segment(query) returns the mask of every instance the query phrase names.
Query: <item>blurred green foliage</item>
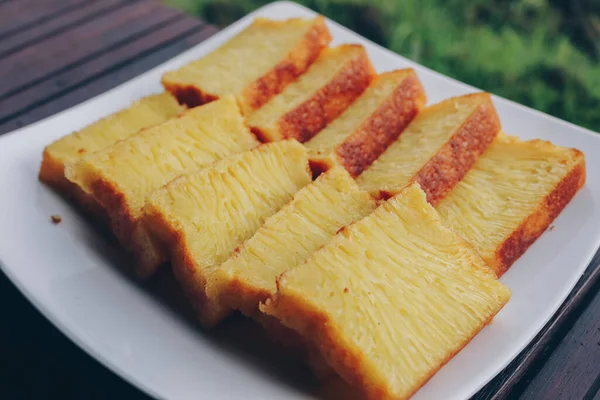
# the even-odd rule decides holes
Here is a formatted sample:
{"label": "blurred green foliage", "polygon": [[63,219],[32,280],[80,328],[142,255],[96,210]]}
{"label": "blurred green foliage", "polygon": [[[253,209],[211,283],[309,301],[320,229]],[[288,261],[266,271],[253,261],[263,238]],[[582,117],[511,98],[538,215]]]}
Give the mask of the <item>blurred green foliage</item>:
{"label": "blurred green foliage", "polygon": [[[376,42],[415,61],[447,75],[475,86],[600,132],[600,0],[299,0],[298,2],[342,24]],[[223,27],[268,2],[264,0],[164,0],[169,4]]]}

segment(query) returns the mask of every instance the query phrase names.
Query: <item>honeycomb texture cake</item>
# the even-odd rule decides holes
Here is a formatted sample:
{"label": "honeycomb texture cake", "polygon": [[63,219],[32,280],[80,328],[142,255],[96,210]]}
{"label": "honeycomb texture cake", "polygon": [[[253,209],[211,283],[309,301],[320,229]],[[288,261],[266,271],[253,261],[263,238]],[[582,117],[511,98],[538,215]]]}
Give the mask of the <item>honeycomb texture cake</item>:
{"label": "honeycomb texture cake", "polygon": [[477,162],[473,168],[455,188],[437,207],[445,223],[473,244],[485,261],[501,276],[546,229],[584,184],[586,175],[584,155],[578,150],[565,148],[540,140],[523,141],[502,133]]}
{"label": "honeycomb texture cake", "polygon": [[104,206],[111,218],[111,226],[117,238],[134,255],[137,272],[144,277],[150,275],[166,260],[164,254],[140,221],[145,197],[179,175],[192,171],[232,154],[247,150],[256,146],[258,142],[245,125],[242,116],[234,98],[229,96],[209,104],[189,110],[180,117],[142,131],[98,152],[87,156],[75,163],[67,165],[67,177],[86,192],[91,193]]}
{"label": "honeycomb texture cake", "polygon": [[102,149],[137,132],[141,129],[167,121],[184,111],[185,107],[179,105],[176,99],[168,93],[162,93],[145,97],[135,102],[128,107],[104,118],[78,131],[65,136],[55,141],[44,149],[42,162],[39,174],[39,179],[53,187],[67,197],[73,198],[81,205],[95,215],[99,206],[92,197],[83,192],[66,178],[64,170],[67,163],[76,161],[86,155]]}
{"label": "honeycomb texture cake", "polygon": [[369,399],[407,399],[445,363],[465,346],[496,314],[510,298],[510,290],[497,280],[493,272],[464,239],[443,225],[438,214],[426,201],[425,193],[415,183],[379,207],[370,215],[344,229],[302,264],[284,273],[277,281],[277,294],[261,307],[263,311],[278,318],[285,324],[313,340],[327,361],[346,381],[355,386]]}
{"label": "honeycomb texture cake", "polygon": [[309,150],[311,167],[316,174],[337,165],[342,165],[354,178],[358,175],[385,151],[388,146],[396,140],[401,133],[427,102],[424,90],[414,70],[406,69],[384,73],[376,77],[362,95],[346,109],[346,111],[305,144]]}
{"label": "honeycomb texture cake", "polygon": [[429,202],[435,204],[441,200],[464,175],[493,140],[500,130],[500,123],[489,93],[477,93],[449,99],[425,109],[414,119],[396,141],[368,168],[356,179],[360,187],[370,192],[374,197],[387,198],[396,194],[412,182],[418,182],[426,193]]}
{"label": "honeycomb texture cake", "polygon": [[145,222],[171,251],[171,260],[175,274],[195,308],[203,325],[209,327],[218,323],[229,313],[229,309],[206,293],[206,284],[214,272],[245,240],[250,239],[266,219],[290,201],[296,192],[311,182],[311,177],[306,149],[296,141],[283,141],[276,143],[264,144],[253,150],[236,155],[216,163],[197,172],[180,177],[154,193],[149,199],[145,207]]}
{"label": "honeycomb texture cake", "polygon": [[348,173],[342,167],[334,167],[298,192],[292,201],[266,221],[258,230],[254,236],[239,247],[232,257],[221,265],[208,283],[207,292],[232,308],[240,310],[248,316],[255,316],[258,311],[258,305],[276,292],[276,278],[282,273],[298,264],[333,237],[339,229],[371,213],[376,208],[376,203],[367,192],[361,191]]}
{"label": "honeycomb texture cake", "polygon": [[162,78],[163,85],[183,102],[191,106],[196,106],[227,95],[235,95],[244,114],[261,106],[304,72],[331,40],[324,18],[320,16],[313,19],[291,19],[283,21],[275,21],[257,17],[251,25],[219,48],[200,59],[184,66],[178,70],[166,73]]}
{"label": "honeycomb texture cake", "polygon": [[324,49],[317,59],[304,74],[288,86],[279,94],[270,99],[265,105],[248,115],[247,120],[250,127],[263,141],[272,141],[293,138],[301,142],[307,141],[343,112],[368,86],[375,74],[373,67],[364,48],[359,45],[347,45]]}

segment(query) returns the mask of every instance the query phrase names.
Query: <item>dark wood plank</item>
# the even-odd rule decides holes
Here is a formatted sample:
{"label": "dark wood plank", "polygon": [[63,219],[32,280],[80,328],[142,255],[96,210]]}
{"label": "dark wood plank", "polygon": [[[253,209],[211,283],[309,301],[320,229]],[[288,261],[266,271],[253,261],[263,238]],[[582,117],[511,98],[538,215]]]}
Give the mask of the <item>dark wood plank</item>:
{"label": "dark wood plank", "polygon": [[599,285],[595,285],[595,295],[567,334],[558,344],[546,362],[544,362],[539,371],[521,395],[521,399],[584,399],[588,394],[591,398],[598,391],[594,386],[600,376],[600,318],[600,295],[598,291]]}
{"label": "dark wood plank", "polygon": [[[183,15],[179,15],[163,26],[150,33],[141,36],[125,44],[73,68],[56,74],[50,79],[45,80],[29,88],[0,100],[0,125],[50,101],[63,94],[73,90],[78,86],[97,78],[113,69],[134,61],[139,57],[163,46],[195,29],[203,25],[198,19]],[[0,134],[4,132],[0,129]]]}
{"label": "dark wood plank", "polygon": [[[64,400],[75,399],[101,400],[111,398],[124,398],[132,400],[145,400],[150,398],[127,383],[84,353],[34,309],[0,271],[0,304],[4,304],[3,315],[5,321],[10,321],[10,325],[0,329],[0,399],[38,399],[55,398]],[[39,85],[52,81],[54,86],[38,86],[37,96],[46,87],[52,88],[51,94],[60,94],[56,98],[30,110],[27,115],[29,121],[53,114],[96,95],[136,76],[186,50],[216,32],[216,28],[204,26],[199,22],[188,17],[178,16],[141,33],[94,57],[90,57],[90,62],[81,62],[82,68],[74,67],[62,71],[54,77],[48,77],[40,81]],[[90,46],[95,42],[95,37],[82,37],[73,45]],[[43,46],[38,51],[43,52],[49,50]],[[0,58],[0,65],[6,61]],[[36,95],[35,89],[31,94]]]}
{"label": "dark wood plank", "polygon": [[514,359],[501,373],[472,398],[476,400],[491,399],[496,400],[512,398],[525,390],[528,383],[554,350],[557,343],[565,337],[594,294],[598,291],[598,285],[600,285],[600,250],[595,255],[590,264],[571,293],[550,321],[540,332],[521,354]]}
{"label": "dark wood plank", "polygon": [[134,77],[188,49],[218,31],[214,26],[203,26],[198,28],[193,28],[193,32],[186,36],[178,38],[159,47],[150,50],[132,62],[115,69],[110,69],[106,74],[102,74],[96,77],[90,82],[77,86],[75,90],[69,91],[36,108],[30,110],[25,114],[0,124],[0,132],[8,132],[54,114],[59,111],[73,106],[105,91]]}
{"label": "dark wood plank", "polygon": [[79,7],[72,8],[54,18],[43,21],[36,24],[29,29],[22,30],[0,41],[0,59],[9,55],[27,46],[30,46],[39,41],[47,39],[99,16],[113,9],[133,0],[104,0],[100,1],[92,1],[85,3]]}
{"label": "dark wood plank", "polygon": [[163,6],[155,0],[141,0],[120,8],[82,25],[17,52],[4,59],[0,66],[0,97],[5,97],[35,84],[62,69],[70,68],[90,58],[111,50],[116,46],[126,42],[137,36],[147,34],[157,26],[179,15],[177,11]]}
{"label": "dark wood plank", "polygon": [[594,391],[589,391],[585,398],[582,400],[600,400],[600,376],[599,376],[594,384],[595,393],[592,392]]}
{"label": "dark wood plank", "polygon": [[0,4],[0,39],[4,39],[10,35],[36,25],[37,24],[52,19],[66,11],[75,8],[88,2],[90,0],[20,0],[5,2]]}

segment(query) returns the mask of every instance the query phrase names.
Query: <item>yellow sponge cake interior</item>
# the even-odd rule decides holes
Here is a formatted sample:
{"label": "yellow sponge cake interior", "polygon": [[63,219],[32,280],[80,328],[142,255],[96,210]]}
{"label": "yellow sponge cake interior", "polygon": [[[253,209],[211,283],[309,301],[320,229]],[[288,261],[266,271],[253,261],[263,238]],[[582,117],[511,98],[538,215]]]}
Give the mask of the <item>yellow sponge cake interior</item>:
{"label": "yellow sponge cake interior", "polygon": [[272,98],[262,107],[248,115],[247,121],[252,130],[264,141],[273,141],[291,138],[304,142],[311,138],[345,110],[368,86],[375,73],[365,50],[361,45],[342,45],[337,47],[324,49],[316,60],[303,75],[289,85],[278,95]]}
{"label": "yellow sponge cake interior", "polygon": [[189,110],[180,117],[142,131],[98,152],[91,154],[72,164],[67,165],[67,177],[88,193],[93,193],[94,197],[105,207],[111,217],[111,226],[116,236],[136,256],[138,272],[142,275],[150,275],[164,259],[156,259],[158,250],[153,248],[142,227],[138,225],[146,196],[181,174],[192,171],[232,154],[250,149],[259,143],[244,124],[243,118],[233,97],[229,96],[215,102]]}
{"label": "yellow sponge cake interior", "polygon": [[339,229],[367,215],[375,209],[376,203],[367,192],[361,191],[347,172],[342,167],[334,167],[298,192],[290,203],[268,219],[258,230],[255,235],[238,248],[232,257],[220,266],[210,281],[207,290],[214,297],[220,298],[222,302],[252,317],[258,311],[258,304],[276,292],[275,280],[280,274],[300,263],[335,235]]}
{"label": "yellow sponge cake interior", "polygon": [[65,177],[65,164],[79,160],[86,155],[102,149],[137,132],[141,129],[167,121],[185,110],[185,107],[179,105],[174,97],[166,92],[145,97],[135,102],[128,107],[104,118],[78,131],[65,136],[55,141],[44,149],[43,158],[39,174],[40,180],[52,186],[64,195],[73,197],[85,207],[95,208],[93,198],[82,192]]}
{"label": "yellow sponge cake interior", "polygon": [[447,225],[454,229],[474,245],[484,260],[500,275],[506,271],[546,229],[554,219],[583,185],[585,180],[585,162],[583,154],[579,150],[564,148],[541,140],[523,141],[505,134],[501,134],[448,196],[436,208]]}
{"label": "yellow sponge cake interior", "polygon": [[69,184],[64,175],[64,164],[75,161],[86,155],[109,146],[120,140],[129,136],[144,128],[161,123],[176,116],[184,110],[170,94],[166,92],[145,97],[135,102],[130,106],[98,121],[78,131],[63,137],[57,140],[45,148],[42,165],[39,178],[48,183],[56,183],[59,187],[63,182]]}
{"label": "yellow sponge cake interior", "polygon": [[305,144],[309,149],[312,170],[318,173],[328,169],[335,165],[341,165],[355,177],[371,164],[397,138],[425,104],[426,96],[418,78],[412,68],[384,73],[375,78],[365,92],[337,118]]}
{"label": "yellow sponge cake interior", "polygon": [[233,254],[236,248],[253,235],[266,219],[291,200],[292,196],[311,181],[307,155],[304,147],[296,141],[283,141],[278,143],[264,144],[253,150],[239,154],[215,163],[197,172],[179,177],[151,195],[145,207],[145,222],[167,245],[171,252],[171,261],[176,276],[197,310],[201,321],[206,326],[216,325],[230,310],[205,294],[206,282],[218,266]]}
{"label": "yellow sponge cake interior", "polygon": [[[504,134],[491,94],[479,92],[453,97],[430,106],[417,73],[411,68],[384,71],[392,65],[375,53],[377,73],[365,47],[336,36],[334,47],[325,17],[308,13],[309,17],[277,20],[262,18],[244,19],[237,28],[207,44],[212,49],[201,58],[186,60],[161,76],[164,92],[141,98],[129,106],[49,144],[44,149],[38,178],[91,215],[93,226],[111,230],[139,276],[187,298],[203,328],[213,328],[234,312],[257,322],[286,358],[305,363],[322,388],[333,381],[330,398],[409,399],[495,318],[494,326],[505,324],[509,310],[501,311],[512,295],[506,285],[520,264],[505,277],[501,276],[540,237],[586,182],[586,165],[583,152],[541,140],[524,141]],[[240,330],[233,320],[221,328]],[[479,337],[487,340],[497,327]]]}
{"label": "yellow sponge cake interior", "polygon": [[509,299],[510,292],[464,239],[443,225],[434,209],[426,202],[425,193],[415,183],[378,208],[370,215],[346,228],[299,266],[286,272],[279,278],[277,295],[261,309],[314,341],[329,364],[346,380],[360,389],[368,399],[394,398],[401,399],[409,397],[491,320]]}
{"label": "yellow sponge cake interior", "polygon": [[291,19],[283,21],[276,21],[257,17],[251,25],[217,49],[200,59],[186,65],[175,71],[167,72],[162,79],[163,85],[183,102],[191,106],[196,106],[226,95],[235,95],[243,112],[248,113],[262,105],[300,75],[315,60],[322,49],[330,42],[331,38],[323,17],[319,16],[313,19]]}
{"label": "yellow sponge cake interior", "polygon": [[425,109],[416,117],[400,136],[378,159],[357,178],[359,185],[376,197],[386,198],[398,193],[405,187],[414,181],[418,182],[426,193],[428,200],[434,204],[441,200],[464,175],[493,140],[500,130],[500,123],[489,94],[485,93],[478,93],[449,99]]}

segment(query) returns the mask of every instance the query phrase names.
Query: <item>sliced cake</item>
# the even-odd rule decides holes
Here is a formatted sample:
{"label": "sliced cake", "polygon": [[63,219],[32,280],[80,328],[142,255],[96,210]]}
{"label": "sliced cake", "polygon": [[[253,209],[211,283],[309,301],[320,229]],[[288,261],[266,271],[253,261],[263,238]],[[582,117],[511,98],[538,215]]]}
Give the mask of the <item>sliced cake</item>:
{"label": "sliced cake", "polygon": [[347,44],[323,50],[317,59],[304,74],[288,86],[279,94],[270,99],[265,105],[248,115],[247,120],[250,127],[263,141],[273,141],[291,138],[304,142],[311,138],[339,115],[367,88],[375,73],[367,54],[363,46]]}
{"label": "sliced cake", "polygon": [[367,192],[361,191],[348,173],[342,167],[335,167],[322,175],[295,195],[294,199],[273,216],[267,219],[254,236],[237,249],[233,256],[219,267],[208,284],[207,291],[210,297],[219,298],[221,302],[250,316],[255,316],[258,311],[258,305],[276,292],[276,278],[282,273],[300,263],[334,236],[339,229],[371,213],[376,208],[376,202]]}
{"label": "sliced cake", "polygon": [[584,184],[586,175],[584,154],[578,150],[560,147],[541,140],[521,141],[517,138],[501,134],[448,196],[438,204],[437,209],[446,224],[472,243],[486,262],[501,276],[546,229]]}
{"label": "sliced cake", "polygon": [[327,361],[343,378],[363,392],[368,399],[404,399],[410,396],[489,322],[510,298],[510,290],[497,280],[493,272],[466,241],[442,224],[439,216],[427,202],[425,194],[415,183],[385,202],[370,215],[344,229],[302,264],[284,273],[277,281],[277,294],[262,307],[263,311],[278,318],[286,325],[311,338]]}
{"label": "sliced cake", "polygon": [[75,163],[67,165],[66,171],[68,179],[80,186],[82,190],[93,195],[104,207],[110,215],[112,229],[119,240],[135,257],[137,273],[143,276],[151,275],[166,259],[164,253],[148,233],[143,224],[139,224],[146,196],[181,174],[190,172],[227,156],[255,147],[259,143],[245,125],[242,116],[234,98],[229,96],[218,101],[189,110],[180,117],[141,131],[109,147],[87,156]]}
{"label": "sliced cake", "polygon": [[76,161],[86,155],[102,149],[137,132],[141,129],[167,121],[184,111],[185,107],[179,105],[176,99],[168,93],[162,93],[145,97],[135,102],[128,107],[102,119],[76,132],[72,133],[57,140],[44,149],[43,159],[39,173],[39,179],[53,187],[67,197],[74,197],[76,201],[94,214],[100,206],[95,201],[92,197],[83,192],[75,185],[66,178],[64,170],[67,163]]}
{"label": "sliced cake", "polygon": [[387,198],[396,194],[412,182],[418,182],[426,193],[428,200],[434,205],[442,199],[465,174],[500,131],[500,123],[489,93],[477,93],[449,99],[425,109],[414,119],[396,141],[374,162],[357,179],[359,186],[378,198]]}
{"label": "sliced cake", "polygon": [[264,144],[253,150],[239,154],[213,164],[197,172],[177,178],[151,195],[145,206],[146,223],[167,245],[171,252],[171,260],[175,274],[197,311],[201,322],[208,327],[215,325],[229,313],[229,308],[206,294],[206,284],[220,264],[229,258],[244,241],[252,237],[265,220],[292,199],[293,194],[311,182],[311,177],[306,149],[296,141],[283,141],[278,143]]}
{"label": "sliced cake", "polygon": [[284,87],[297,78],[317,57],[332,39],[322,16],[312,19],[292,19],[281,21],[275,21],[262,18],[258,18],[248,27],[219,48],[200,59],[164,75],[162,81],[164,86],[182,101],[190,106],[196,106],[227,95],[235,95],[244,114],[264,104],[274,95],[282,91]]}
{"label": "sliced cake", "polygon": [[414,70],[405,69],[381,74],[374,79],[362,95],[344,111],[341,115],[305,144],[309,150],[312,170],[317,174],[336,165],[341,165],[355,177],[357,176],[385,151],[390,144],[395,141],[405,128],[418,113],[426,102],[425,92]]}

